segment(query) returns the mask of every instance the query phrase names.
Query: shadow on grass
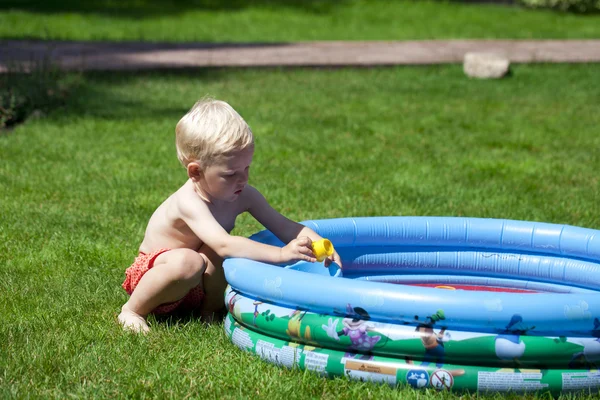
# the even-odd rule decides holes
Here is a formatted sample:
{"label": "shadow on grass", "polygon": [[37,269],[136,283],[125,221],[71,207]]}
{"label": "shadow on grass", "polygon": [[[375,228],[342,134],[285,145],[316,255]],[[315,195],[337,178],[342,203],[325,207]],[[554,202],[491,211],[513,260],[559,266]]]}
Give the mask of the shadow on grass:
{"label": "shadow on grass", "polygon": [[196,82],[213,82],[225,79],[229,70],[225,69],[191,69],[176,69],[172,70],[124,72],[89,72],[81,75],[83,82],[72,90],[67,100],[66,107],[62,108],[60,114],[60,118],[68,118],[83,115],[101,119],[126,120],[134,117],[138,119],[162,117],[177,120],[189,110],[189,103],[181,107],[163,104],[159,101],[149,102],[136,96],[124,97],[122,92],[114,91],[110,89],[124,85],[131,84],[133,80],[141,82],[159,77],[167,82],[172,79],[178,81],[187,77]]}
{"label": "shadow on grass", "polygon": [[311,13],[330,13],[348,1],[346,0],[254,0],[250,1],[240,0],[172,0],[168,1],[160,0],[123,0],[119,1],[101,0],[82,1],[78,0],[7,0],[0,3],[0,10],[19,10],[37,13],[68,13],[95,14],[136,18],[148,17],[171,14],[178,14],[193,10],[234,11],[249,8],[292,8]]}
{"label": "shadow on grass", "polygon": [[[295,66],[285,67],[280,66],[251,68],[247,67],[182,68],[162,69],[162,68],[131,72],[123,71],[118,72],[110,71],[90,71],[80,74],[82,83],[71,89],[65,105],[60,111],[60,118],[69,118],[84,115],[102,119],[111,120],[145,119],[165,118],[176,121],[189,110],[190,104],[186,104],[179,107],[172,103],[166,104],[158,100],[149,100],[139,96],[123,96],[123,92],[112,90],[121,86],[130,85],[135,81],[143,85],[143,81],[160,79],[167,84],[171,83],[179,84],[187,79],[200,87],[205,84],[229,81],[231,75],[251,70],[268,71],[299,71],[307,69],[312,71],[349,69],[351,70],[397,68],[393,65],[388,66],[364,67],[329,66],[316,68],[312,67],[299,67]],[[200,92],[200,97],[211,93]]]}
{"label": "shadow on grass", "polygon": [[25,66],[15,63],[6,67],[6,72],[0,74],[0,134],[6,133],[32,116],[40,116],[55,109],[63,107],[66,103],[69,92],[80,83],[77,78],[78,74],[67,74],[61,70],[46,57]]}
{"label": "shadow on grass", "polygon": [[63,72],[50,63],[36,63],[30,71],[19,67],[10,68],[9,72],[0,73],[0,136],[13,132],[14,128],[32,119],[48,116],[67,119],[84,115],[107,120],[127,120],[133,118],[153,118],[159,116],[173,119],[177,119],[187,111],[187,107],[166,106],[156,102],[154,106],[145,101],[138,101],[108,89],[131,83],[132,79],[142,80],[158,76],[167,80],[188,76],[191,79],[209,82],[221,79],[226,73],[225,71],[206,69],[172,70],[156,72],[148,71],[131,73],[97,72]]}
{"label": "shadow on grass", "polygon": [[[29,118],[49,117],[61,120],[69,120],[83,116],[87,116],[103,120],[127,121],[133,119],[146,119],[163,118],[176,121],[189,110],[190,104],[178,106],[171,101],[167,104],[159,99],[149,100],[139,96],[128,96],[115,88],[138,82],[143,86],[144,80],[161,78],[167,85],[170,81],[177,82],[187,79],[201,85],[227,80],[229,75],[248,68],[199,68],[163,69],[129,72],[100,71],[74,72],[65,73],[54,68],[45,68],[32,73],[20,72],[0,74],[0,120],[5,122],[5,126],[0,124],[0,134],[6,134],[19,124],[26,123]],[[18,93],[20,102],[12,116],[6,116],[4,101],[12,92]],[[3,82],[10,82],[10,85],[2,85]]]}

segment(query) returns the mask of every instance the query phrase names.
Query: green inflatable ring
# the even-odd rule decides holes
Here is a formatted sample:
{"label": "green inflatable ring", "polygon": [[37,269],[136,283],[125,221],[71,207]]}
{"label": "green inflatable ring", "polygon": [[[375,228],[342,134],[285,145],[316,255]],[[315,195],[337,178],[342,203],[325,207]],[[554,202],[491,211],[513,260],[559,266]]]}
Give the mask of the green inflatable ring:
{"label": "green inflatable ring", "polygon": [[[265,360],[286,367],[312,371],[329,377],[346,376],[351,379],[367,380],[386,383],[390,385],[407,384],[416,388],[432,387],[441,390],[463,390],[483,392],[513,391],[518,392],[547,391],[555,393],[586,390],[598,390],[600,386],[600,374],[597,370],[538,367],[541,356],[551,354],[546,361],[556,360],[555,365],[566,365],[572,358],[573,352],[579,350],[576,345],[562,338],[534,337],[525,337],[530,353],[524,354],[519,361],[521,365],[517,367],[514,363],[496,358],[493,354],[495,335],[472,333],[452,332],[453,337],[445,342],[444,360],[429,357],[420,333],[415,328],[400,327],[413,330],[413,337],[395,337],[382,326],[363,334],[378,342],[366,353],[352,347],[349,337],[334,337],[343,329],[335,329],[335,320],[341,326],[348,319],[338,315],[317,314],[301,310],[295,310],[254,299],[228,288],[225,298],[230,311],[225,321],[225,332],[233,343],[242,349],[256,354]],[[465,341],[464,334],[473,336]],[[564,355],[557,358],[560,348]]]}

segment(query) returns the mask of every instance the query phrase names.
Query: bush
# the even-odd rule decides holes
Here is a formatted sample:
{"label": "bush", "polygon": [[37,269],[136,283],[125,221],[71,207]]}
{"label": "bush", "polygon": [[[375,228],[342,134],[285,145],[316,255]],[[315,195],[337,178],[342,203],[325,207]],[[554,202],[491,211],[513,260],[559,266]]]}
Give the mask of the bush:
{"label": "bush", "polygon": [[600,0],[518,0],[526,6],[534,8],[551,8],[563,11],[577,12],[581,13],[598,12],[600,11]]}
{"label": "bush", "polygon": [[45,59],[43,62],[34,63],[28,68],[15,64],[14,68],[9,66],[7,73],[0,73],[0,130],[22,122],[28,117],[35,113],[45,113],[64,104],[67,93],[68,85],[65,80],[65,73]]}

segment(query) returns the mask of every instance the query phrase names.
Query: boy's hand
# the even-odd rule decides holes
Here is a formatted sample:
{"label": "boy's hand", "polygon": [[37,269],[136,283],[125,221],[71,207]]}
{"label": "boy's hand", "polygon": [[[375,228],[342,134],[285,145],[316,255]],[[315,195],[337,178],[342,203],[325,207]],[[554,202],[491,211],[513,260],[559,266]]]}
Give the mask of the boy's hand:
{"label": "boy's hand", "polygon": [[334,253],[329,257],[324,260],[324,265],[325,267],[329,267],[332,262],[335,262],[342,270],[342,265],[341,258],[337,252],[337,251],[334,250]]}
{"label": "boy's hand", "polygon": [[312,241],[309,237],[304,236],[295,239],[289,242],[285,247],[281,248],[281,254],[282,262],[285,262],[302,260],[310,262],[315,262],[317,261],[311,247]]}

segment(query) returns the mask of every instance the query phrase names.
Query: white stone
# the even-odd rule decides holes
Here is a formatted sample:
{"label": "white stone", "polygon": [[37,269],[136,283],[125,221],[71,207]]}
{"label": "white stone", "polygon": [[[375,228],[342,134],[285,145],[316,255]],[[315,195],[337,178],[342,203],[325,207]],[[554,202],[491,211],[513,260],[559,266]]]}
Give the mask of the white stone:
{"label": "white stone", "polygon": [[510,61],[506,58],[498,54],[492,53],[484,53],[472,52],[465,54],[463,68],[465,74],[470,77],[486,79],[496,79],[504,77],[509,72]]}

